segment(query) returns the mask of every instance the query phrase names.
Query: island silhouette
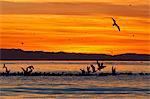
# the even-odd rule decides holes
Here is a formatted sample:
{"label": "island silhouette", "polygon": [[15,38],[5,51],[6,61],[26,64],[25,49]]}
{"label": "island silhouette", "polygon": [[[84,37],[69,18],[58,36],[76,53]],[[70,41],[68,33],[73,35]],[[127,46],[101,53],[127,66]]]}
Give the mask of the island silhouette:
{"label": "island silhouette", "polygon": [[114,55],[102,54],[93,54],[79,53],[75,53],[59,52],[51,52],[35,51],[26,51],[19,49],[0,49],[0,60],[106,60],[123,61],[150,61],[150,54],[142,54],[130,53]]}

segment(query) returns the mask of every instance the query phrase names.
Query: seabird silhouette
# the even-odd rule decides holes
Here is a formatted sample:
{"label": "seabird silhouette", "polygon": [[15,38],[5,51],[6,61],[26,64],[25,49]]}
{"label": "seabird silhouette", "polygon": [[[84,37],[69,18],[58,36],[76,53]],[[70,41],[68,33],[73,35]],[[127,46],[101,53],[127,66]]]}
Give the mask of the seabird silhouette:
{"label": "seabird silhouette", "polygon": [[9,71],[5,65],[4,63],[3,69],[4,67],[5,69],[6,74],[9,74],[10,73],[10,69]]}
{"label": "seabird silhouette", "polygon": [[87,72],[88,74],[92,71],[90,71],[90,66],[87,66]]}
{"label": "seabird silhouette", "polygon": [[132,4],[129,4],[129,6],[132,6]]}
{"label": "seabird silhouette", "polygon": [[34,68],[31,64],[31,66],[26,67],[30,69],[34,69]]}
{"label": "seabird silhouette", "polygon": [[91,66],[93,73],[96,72],[95,67],[96,66],[92,65]]}
{"label": "seabird silhouette", "polygon": [[100,64],[97,59],[97,62],[98,68],[97,68],[99,71],[104,68],[107,66],[103,66],[103,63]]}
{"label": "seabird silhouette", "polygon": [[21,41],[21,45],[24,45],[23,41],[22,43]]}
{"label": "seabird silhouette", "polygon": [[134,33],[132,36],[134,37]]}
{"label": "seabird silhouette", "polygon": [[113,23],[114,21],[113,26],[116,26],[120,32],[120,28],[118,24],[117,24],[115,19],[113,18],[112,17]]}
{"label": "seabird silhouette", "polygon": [[32,72],[34,68],[33,66],[29,66],[25,69],[21,67],[22,71],[23,69],[24,75],[30,75]]}

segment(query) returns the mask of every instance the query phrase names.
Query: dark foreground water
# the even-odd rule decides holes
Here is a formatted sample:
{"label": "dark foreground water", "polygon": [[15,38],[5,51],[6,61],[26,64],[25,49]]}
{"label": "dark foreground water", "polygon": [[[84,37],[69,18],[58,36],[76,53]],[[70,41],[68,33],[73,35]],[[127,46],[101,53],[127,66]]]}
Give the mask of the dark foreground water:
{"label": "dark foreground water", "polygon": [[27,77],[23,76],[17,76],[5,77],[1,76],[0,79],[0,88],[1,99],[6,98],[14,99],[27,98],[51,98],[49,99],[55,98],[59,99],[74,98],[95,99],[111,99],[115,98],[122,99],[146,99],[150,98],[150,85],[149,80],[150,82],[150,76],[148,75],[129,75],[131,76],[125,75],[119,75],[115,76],[31,76]]}

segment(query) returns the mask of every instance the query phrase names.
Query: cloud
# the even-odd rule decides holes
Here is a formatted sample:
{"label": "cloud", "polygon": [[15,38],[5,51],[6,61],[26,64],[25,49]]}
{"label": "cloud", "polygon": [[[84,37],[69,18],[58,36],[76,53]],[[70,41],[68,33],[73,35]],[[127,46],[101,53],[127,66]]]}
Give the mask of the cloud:
{"label": "cloud", "polygon": [[42,3],[28,2],[6,2],[2,1],[0,2],[1,6],[1,9],[0,14],[42,14],[67,15],[100,15],[117,16],[121,16],[138,17],[149,17],[149,5],[131,5],[133,6],[125,5],[120,5],[109,3],[100,2],[96,3],[84,2],[72,2],[74,3],[68,2],[46,2]]}

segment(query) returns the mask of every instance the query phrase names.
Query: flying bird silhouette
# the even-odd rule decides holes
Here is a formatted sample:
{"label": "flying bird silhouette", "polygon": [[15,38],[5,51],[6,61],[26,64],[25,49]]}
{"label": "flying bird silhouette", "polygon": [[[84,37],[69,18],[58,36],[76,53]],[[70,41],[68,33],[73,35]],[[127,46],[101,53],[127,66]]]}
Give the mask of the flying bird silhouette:
{"label": "flying bird silhouette", "polygon": [[24,45],[23,41],[22,43],[21,41],[21,45]]}
{"label": "flying bird silhouette", "polygon": [[32,72],[34,68],[33,66],[29,66],[25,69],[21,67],[21,68],[23,71],[24,75],[30,75]]}
{"label": "flying bird silhouette", "polygon": [[93,73],[97,72],[96,71],[95,67],[96,66],[92,65],[91,66]]}
{"label": "flying bird silhouette", "polygon": [[113,18],[112,17],[113,23],[114,21],[113,26],[116,26],[120,32],[120,28],[118,24],[117,24],[115,19]]}
{"label": "flying bird silhouette", "polygon": [[132,4],[129,4],[129,6],[132,6]]}
{"label": "flying bird silhouette", "polygon": [[103,66],[103,63],[99,63],[97,59],[97,62],[98,68],[97,68],[99,71],[106,67],[107,66]]}

